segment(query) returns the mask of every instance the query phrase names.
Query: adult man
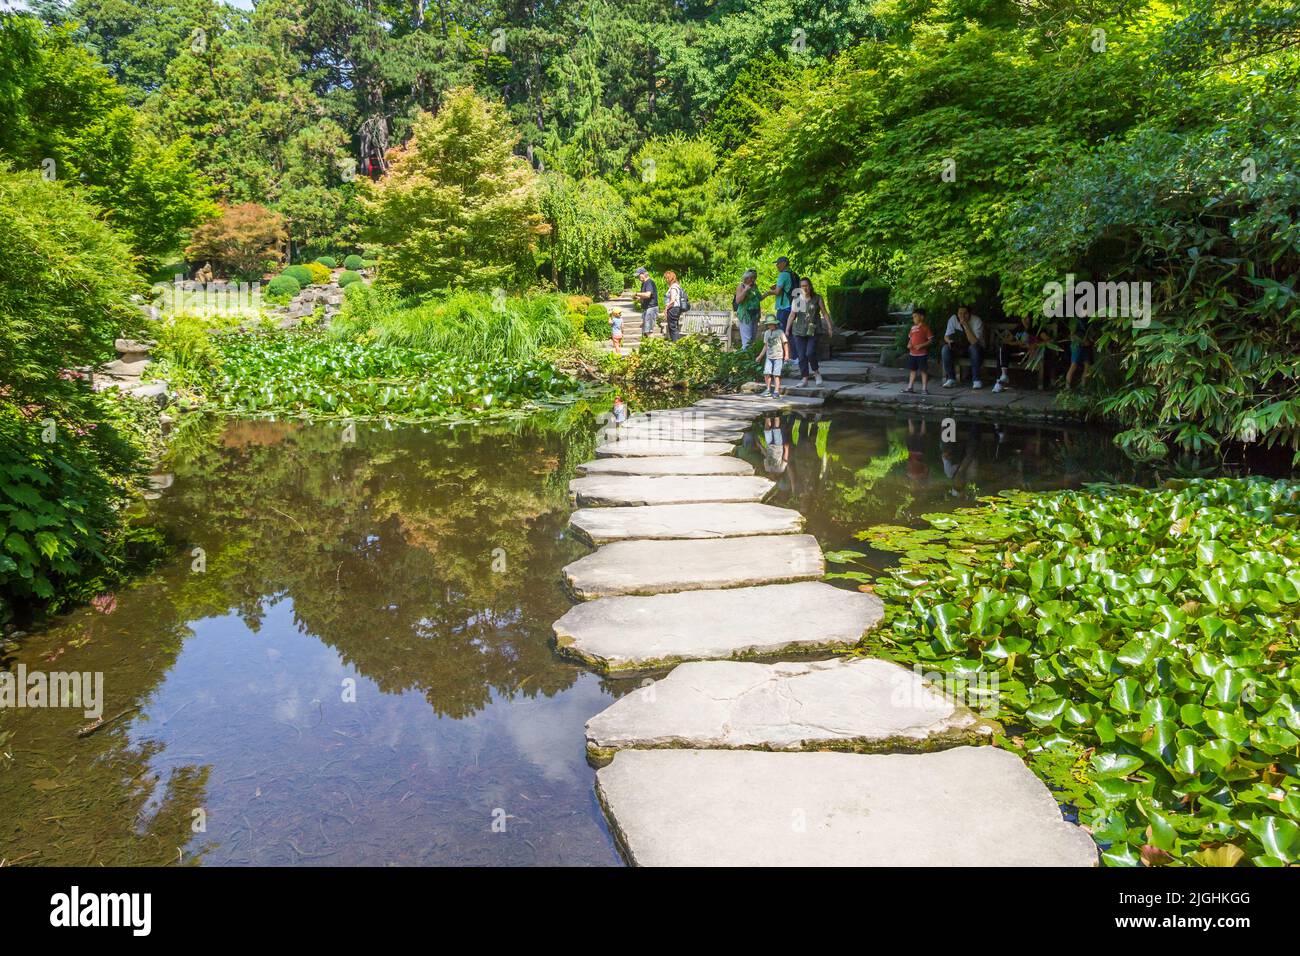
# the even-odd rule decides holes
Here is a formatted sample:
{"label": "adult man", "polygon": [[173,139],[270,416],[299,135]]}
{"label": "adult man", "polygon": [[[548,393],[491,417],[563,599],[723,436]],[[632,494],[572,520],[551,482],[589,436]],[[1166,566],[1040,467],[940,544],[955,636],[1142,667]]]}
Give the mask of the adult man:
{"label": "adult man", "polygon": [[636,270],[635,275],[641,282],[640,290],[633,293],[633,297],[639,306],[644,309],[642,316],[643,335],[649,335],[654,329],[659,315],[657,286],[645,267],[641,267]]}
{"label": "adult man", "polygon": [[[770,289],[763,297],[770,295],[775,296],[775,309],[779,327],[789,335],[788,327],[792,304],[793,276],[789,268],[789,258],[783,255],[778,258],[775,263],[779,271],[776,281]],[[793,358],[797,359],[799,355],[795,354]]]}
{"label": "adult man", "polygon": [[949,388],[956,386],[956,360],[960,354],[968,352],[972,375],[972,388],[981,389],[983,385],[980,375],[984,348],[984,323],[980,317],[972,314],[968,306],[963,305],[958,307],[955,315],[950,316],[944,335],[941,357],[945,378],[942,387]]}

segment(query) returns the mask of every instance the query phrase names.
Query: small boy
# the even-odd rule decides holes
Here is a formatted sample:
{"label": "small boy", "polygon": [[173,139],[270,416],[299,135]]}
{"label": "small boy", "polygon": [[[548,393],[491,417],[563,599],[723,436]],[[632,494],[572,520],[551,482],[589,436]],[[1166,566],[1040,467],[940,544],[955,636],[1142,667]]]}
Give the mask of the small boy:
{"label": "small boy", "polygon": [[918,306],[912,313],[912,324],[908,336],[908,358],[909,378],[906,393],[913,393],[915,380],[919,371],[922,379],[922,395],[928,395],[928,351],[934,337],[926,322],[926,311]]}
{"label": "small boy", "polygon": [[621,345],[623,336],[622,327],[622,316],[621,309],[615,308],[610,310],[609,317],[611,328],[611,337],[614,350],[616,354],[621,355]]}
{"label": "small boy", "polygon": [[759,364],[764,370],[764,378],[765,390],[760,394],[765,397],[779,397],[783,367],[789,356],[789,347],[786,335],[780,328],[776,315],[770,315],[764,319],[763,347],[759,354]]}

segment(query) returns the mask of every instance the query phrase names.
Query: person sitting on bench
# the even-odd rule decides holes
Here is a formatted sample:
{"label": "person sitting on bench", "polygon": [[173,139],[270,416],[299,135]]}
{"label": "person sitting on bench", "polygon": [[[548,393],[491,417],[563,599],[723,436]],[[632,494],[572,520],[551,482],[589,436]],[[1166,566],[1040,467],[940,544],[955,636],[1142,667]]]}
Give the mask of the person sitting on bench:
{"label": "person sitting on bench", "polygon": [[944,335],[944,343],[941,350],[941,357],[945,378],[942,387],[949,388],[956,386],[956,359],[963,352],[968,353],[972,375],[972,388],[980,390],[983,386],[980,375],[985,344],[983,319],[973,314],[968,306],[963,305],[958,307],[956,314],[950,316]]}
{"label": "person sitting on bench", "polygon": [[[1042,361],[1046,362],[1048,357],[1046,350],[1042,350],[1042,345],[1049,340],[1045,333],[1034,333],[1031,329],[1031,320],[1029,316],[1022,316],[1018,327],[1008,328],[998,346],[998,355],[999,377],[993,388],[994,393],[999,392],[1010,385],[1009,368],[1012,361],[1017,358],[1023,358],[1023,364],[1029,365],[1036,353],[1043,351]],[[1044,380],[1047,374],[1044,368]]]}

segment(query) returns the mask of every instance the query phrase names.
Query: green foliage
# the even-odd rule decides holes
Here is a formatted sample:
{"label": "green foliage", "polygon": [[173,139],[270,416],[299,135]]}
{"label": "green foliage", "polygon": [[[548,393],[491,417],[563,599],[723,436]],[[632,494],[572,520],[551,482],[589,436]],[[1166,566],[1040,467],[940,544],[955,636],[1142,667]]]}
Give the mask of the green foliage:
{"label": "green foliage", "polygon": [[358,271],[366,267],[365,261],[360,255],[354,254],[349,254],[344,260],[344,265],[345,269],[353,271]]}
{"label": "green foliage", "polygon": [[281,276],[288,277],[296,281],[300,287],[305,287],[312,284],[313,280],[313,273],[306,265],[296,264],[287,267],[282,271]]}
{"label": "green foliage", "polygon": [[[166,370],[163,376],[171,385],[180,388],[198,387],[221,364],[221,355],[213,340],[209,324],[199,317],[187,315],[177,315],[169,318],[153,327],[157,343],[150,357],[162,363]],[[281,279],[292,280],[286,277],[276,277],[268,287]]]}
{"label": "green foliage", "polygon": [[337,282],[340,287],[345,287],[354,282],[361,281],[361,275],[357,272],[349,269],[341,272],[338,277]]}
{"label": "green foliage", "polygon": [[424,352],[441,352],[483,362],[532,360],[545,350],[561,348],[577,343],[579,327],[569,318],[564,299],[556,295],[539,295],[500,297],[484,293],[458,292],[417,303],[404,303],[386,290],[355,283],[346,290],[343,311],[331,326],[331,335],[415,349]]}
{"label": "green foliage", "polygon": [[582,325],[584,334],[593,339],[600,340],[609,339],[611,330],[608,310],[603,306],[596,304],[588,307],[582,318]]}
{"label": "green foliage", "polygon": [[[552,281],[559,287],[597,292],[622,291],[621,275],[611,263],[626,257],[633,238],[633,225],[626,205],[617,191],[601,179],[574,180],[562,174],[551,173],[542,178],[541,209],[550,228],[543,246],[550,261]],[[613,284],[620,286],[617,290],[610,290]]]}
{"label": "green foliage", "polygon": [[706,334],[685,336],[676,343],[657,337],[643,340],[637,350],[625,356],[607,355],[602,370],[611,380],[646,388],[734,388],[745,382],[752,381],[756,373],[756,360],[761,343],[753,343],[748,350],[726,351],[717,337]]}
{"label": "green foliage", "polygon": [[287,239],[283,216],[257,203],[245,203],[232,206],[222,206],[215,218],[196,229],[186,249],[186,258],[192,262],[210,262],[219,275],[254,280],[283,259],[282,247]]}
{"label": "green foliage", "polygon": [[205,393],[209,408],[241,415],[299,415],[316,419],[380,419],[397,422],[479,419],[534,408],[540,403],[565,400],[575,396],[580,385],[543,361],[491,359],[376,342],[373,337],[347,338],[332,330],[328,335],[317,332],[223,335],[217,340],[222,362],[206,384]]}
{"label": "green foliage", "polygon": [[450,92],[437,115],[423,114],[415,120],[411,141],[392,151],[388,174],[377,183],[364,183],[363,202],[372,220],[371,238],[385,247],[379,281],[409,294],[461,286],[479,289],[513,285],[531,270],[532,254],[542,219],[538,206],[536,174],[526,161],[512,153],[517,137],[502,106],[466,88]]}
{"label": "green foliage", "polygon": [[302,267],[306,269],[310,279],[310,284],[321,285],[325,285],[330,284],[333,280],[333,275],[331,269],[318,262],[309,262]]}
{"label": "green foliage", "polygon": [[639,245],[643,248],[649,269],[657,274],[669,268],[680,274],[710,275],[739,267],[748,250],[736,187],[719,169],[719,158],[714,146],[705,139],[690,139],[677,135],[649,142],[634,158],[634,174],[623,186]]}
{"label": "green foliage", "polygon": [[276,303],[281,303],[289,301],[301,291],[302,285],[295,274],[291,274],[287,271],[273,278],[266,285],[266,295],[269,301]]}
{"label": "green foliage", "polygon": [[332,256],[320,256],[315,259],[315,262],[320,264],[331,270],[337,267],[338,263]]}
{"label": "green foliage", "polygon": [[1159,491],[1114,486],[1045,496],[1018,491],[952,515],[929,515],[930,530],[880,527],[860,535],[878,548],[903,552],[901,566],[875,585],[887,603],[889,631],[880,638],[888,655],[954,676],[970,686],[996,687],[998,718],[1018,725],[1004,745],[1021,752],[1032,767],[1077,804],[1109,864],[1166,863],[1283,866],[1300,860],[1300,690],[1294,622],[1300,609],[1300,486],[1285,482],[1222,479],[1173,482]]}

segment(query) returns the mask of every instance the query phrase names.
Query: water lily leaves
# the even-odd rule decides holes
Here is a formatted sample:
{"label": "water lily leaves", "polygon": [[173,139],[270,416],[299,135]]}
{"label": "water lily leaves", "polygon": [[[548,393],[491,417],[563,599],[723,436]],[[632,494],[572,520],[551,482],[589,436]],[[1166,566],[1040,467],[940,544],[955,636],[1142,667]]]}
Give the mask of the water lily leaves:
{"label": "water lily leaves", "polygon": [[1292,821],[1276,816],[1267,816],[1244,822],[1243,826],[1260,842],[1268,856],[1282,863],[1290,863],[1296,860],[1297,843],[1300,842],[1300,825]]}
{"label": "water lily leaves", "polygon": [[1203,712],[1205,720],[1210,729],[1219,737],[1230,741],[1235,744],[1243,744],[1248,740],[1250,733],[1249,724],[1237,714],[1218,710],[1207,709]]}

